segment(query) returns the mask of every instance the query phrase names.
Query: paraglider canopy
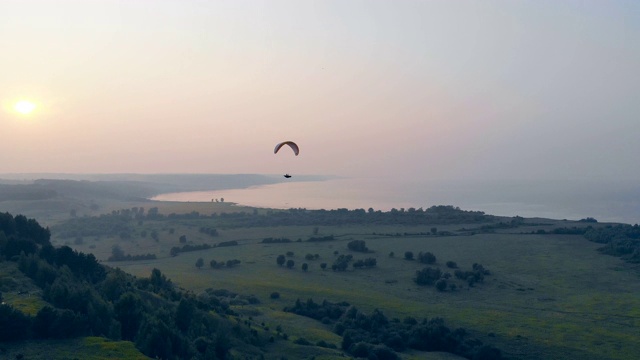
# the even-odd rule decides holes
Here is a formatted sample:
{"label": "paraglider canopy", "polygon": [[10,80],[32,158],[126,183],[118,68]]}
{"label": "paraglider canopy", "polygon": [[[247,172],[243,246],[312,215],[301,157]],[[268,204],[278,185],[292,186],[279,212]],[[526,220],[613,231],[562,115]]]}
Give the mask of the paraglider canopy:
{"label": "paraglider canopy", "polygon": [[293,151],[296,156],[298,156],[299,152],[299,148],[297,144],[292,141],[283,141],[285,142],[278,143],[275,148],[274,150],[274,154],[278,153],[278,152],[284,145],[288,145]]}

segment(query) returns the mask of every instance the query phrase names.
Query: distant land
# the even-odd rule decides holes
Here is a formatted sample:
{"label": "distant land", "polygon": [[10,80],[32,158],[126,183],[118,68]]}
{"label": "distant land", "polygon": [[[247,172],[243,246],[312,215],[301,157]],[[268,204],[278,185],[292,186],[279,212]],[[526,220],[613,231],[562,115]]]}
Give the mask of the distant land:
{"label": "distant land", "polygon": [[[29,174],[0,174],[0,211],[21,214],[36,218],[44,224],[66,218],[71,212],[76,216],[97,214],[112,206],[119,207],[121,203],[141,203],[149,202],[148,198],[164,193],[247,188],[245,187],[274,184],[287,180],[280,175],[244,174],[93,174],[31,173]],[[295,181],[318,181],[331,178],[326,176],[296,176]]]}

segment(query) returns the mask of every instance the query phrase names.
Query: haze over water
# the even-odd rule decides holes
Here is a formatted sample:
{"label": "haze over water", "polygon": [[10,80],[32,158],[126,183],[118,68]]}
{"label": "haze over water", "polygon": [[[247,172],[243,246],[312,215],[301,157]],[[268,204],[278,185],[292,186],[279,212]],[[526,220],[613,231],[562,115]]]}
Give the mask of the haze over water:
{"label": "haze over water", "polygon": [[323,181],[301,182],[287,182],[278,184],[220,191],[204,191],[164,194],[154,197],[153,200],[204,202],[219,200],[250,206],[286,209],[287,208],[330,209],[344,208],[353,209],[361,208],[387,211],[393,208],[426,208],[436,205],[454,205],[466,210],[479,210],[493,215],[535,217],[576,220],[592,216],[601,222],[618,222],[634,224],[640,222],[640,188],[635,182],[555,181],[448,181],[397,179],[348,178]]}

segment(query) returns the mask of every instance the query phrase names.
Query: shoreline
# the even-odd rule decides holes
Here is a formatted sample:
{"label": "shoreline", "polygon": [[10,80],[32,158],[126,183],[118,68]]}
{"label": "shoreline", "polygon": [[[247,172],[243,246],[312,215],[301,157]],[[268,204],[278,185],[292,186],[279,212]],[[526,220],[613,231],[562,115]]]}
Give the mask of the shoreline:
{"label": "shoreline", "polygon": [[536,187],[524,182],[510,182],[508,187],[493,183],[440,182],[436,181],[414,182],[395,182],[388,180],[354,179],[335,179],[320,181],[296,182],[261,185],[238,189],[165,193],[154,196],[149,200],[173,202],[193,202],[206,203],[223,198],[225,203],[234,203],[241,206],[278,209],[301,208],[312,210],[356,209],[388,211],[392,209],[426,208],[436,205],[452,205],[465,210],[481,211],[496,216],[557,219],[562,220],[578,220],[591,217],[601,222],[636,224],[640,219],[640,199],[630,196],[621,196],[617,189],[600,186],[595,189],[588,186],[576,187],[570,182],[548,187],[541,183]]}

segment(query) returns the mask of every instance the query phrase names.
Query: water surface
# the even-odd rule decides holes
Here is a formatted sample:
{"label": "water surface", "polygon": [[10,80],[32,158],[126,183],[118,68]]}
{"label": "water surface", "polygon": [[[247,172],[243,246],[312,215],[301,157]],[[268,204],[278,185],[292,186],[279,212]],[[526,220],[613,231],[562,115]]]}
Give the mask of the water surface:
{"label": "water surface", "polygon": [[370,209],[387,211],[393,208],[427,208],[434,205],[454,205],[466,210],[480,210],[492,215],[535,217],[576,220],[592,216],[600,221],[622,222],[634,224],[640,222],[640,187],[633,182],[553,181],[442,181],[395,179],[350,178],[303,182],[290,182],[238,189],[173,193],[156,196],[152,200],[204,202],[220,200],[256,207],[277,208],[335,209],[339,208],[356,209]]}

